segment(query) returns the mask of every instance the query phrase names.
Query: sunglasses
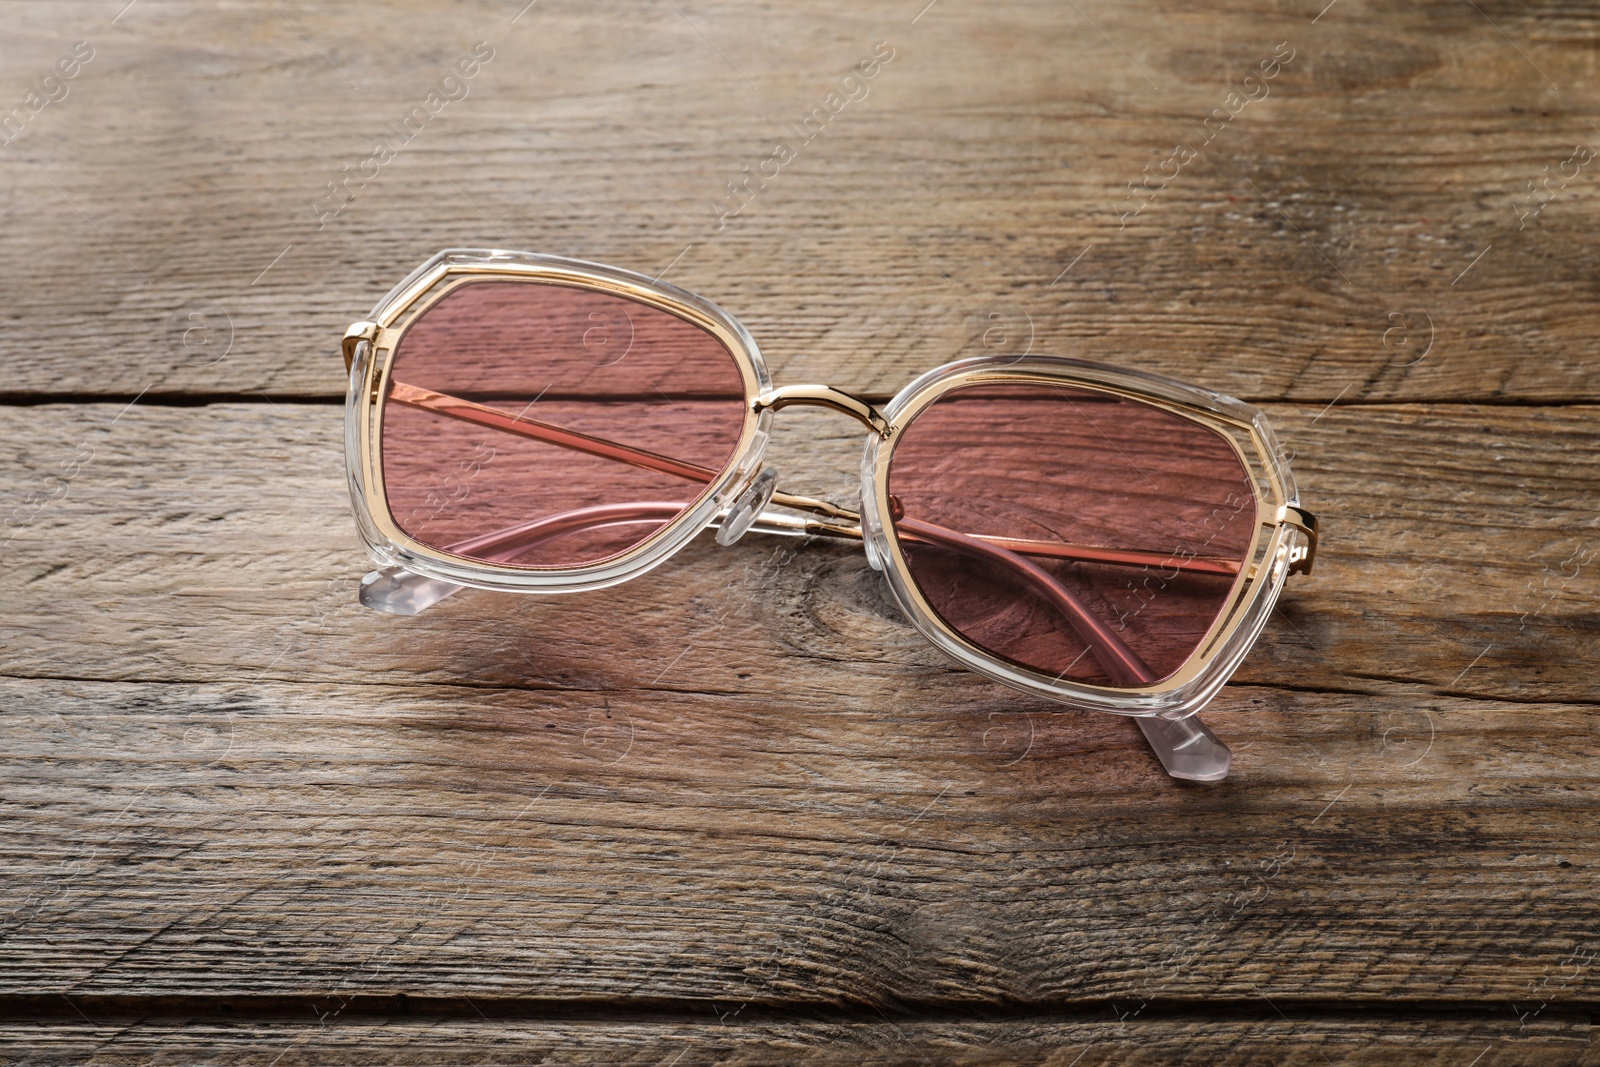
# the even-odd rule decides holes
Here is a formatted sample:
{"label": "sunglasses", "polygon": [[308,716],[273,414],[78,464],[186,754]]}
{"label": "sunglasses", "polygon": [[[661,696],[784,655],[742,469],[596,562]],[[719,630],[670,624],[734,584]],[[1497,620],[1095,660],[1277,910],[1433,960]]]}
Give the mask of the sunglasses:
{"label": "sunglasses", "polygon": [[[360,598],[370,609],[416,615],[464,586],[541,593],[598,589],[644,574],[709,527],[723,546],[749,533],[858,540],[916,629],[961,664],[995,680],[1076,708],[1134,716],[1169,775],[1199,782],[1226,777],[1232,753],[1196,716],[1236,669],[1263,628],[1289,574],[1310,572],[1317,535],[1263,414],[1238,400],[1153,374],[1082,360],[1026,356],[969,358],[927,371],[883,405],[822,385],[774,386],[755,342],[737,319],[695,294],[626,270],[554,256],[452,249],[423,264],[345,334],[347,464],[357,525],[379,569],[363,578]],[[857,507],[782,491],[762,460],[776,411],[801,404],[827,408],[858,420],[866,430]]]}

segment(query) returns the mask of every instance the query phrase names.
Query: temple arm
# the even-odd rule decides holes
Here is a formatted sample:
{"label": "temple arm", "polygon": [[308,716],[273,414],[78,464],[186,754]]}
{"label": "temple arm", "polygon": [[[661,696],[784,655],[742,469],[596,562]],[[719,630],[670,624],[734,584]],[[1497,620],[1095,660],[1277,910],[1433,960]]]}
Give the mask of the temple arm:
{"label": "temple arm", "polygon": [[896,522],[897,529],[917,540],[947,548],[1009,569],[1032,584],[1069,623],[1113,680],[1120,685],[1141,686],[1157,679],[1147,664],[1062,584],[1036,564],[1011,551],[979,538],[920,520],[903,518]]}
{"label": "temple arm", "polygon": [[[1048,572],[1023,557],[1024,552],[1069,559],[1139,565],[1167,562],[1181,569],[1185,564],[1164,553],[1090,548],[1062,543],[968,535],[931,522],[903,517],[895,521],[896,530],[909,539],[935,544],[1006,567],[1033,585],[1066,618],[1101,665],[1119,685],[1140,685],[1155,680],[1155,674],[1124,642]],[[499,430],[698,483],[713,482],[715,470],[406,383],[391,384],[390,400],[452,419]],[[540,543],[568,532],[639,523],[665,524],[683,510],[680,503],[627,503],[578,509],[484,534],[445,547],[452,554],[508,563]],[[363,587],[362,602],[379,609],[414,614],[450,594],[449,583],[426,578],[427,586],[406,583],[406,572],[392,568],[387,582],[379,571]],[[774,493],[773,502],[855,521],[855,526],[801,520],[801,534],[818,525],[831,534],[861,538],[858,516],[825,502]],[[1199,559],[1186,562],[1210,573],[1237,573],[1237,562]],[[760,518],[781,518],[767,511]]]}
{"label": "temple arm", "polygon": [[[391,388],[389,400],[445,417],[498,430],[691,481],[709,485],[719,473],[711,469],[449,395],[395,381]],[[1136,567],[1157,566],[1182,572],[1234,576],[1241,567],[1237,560],[1214,557],[1179,558],[1170,552],[1105,548],[1052,541],[982,535],[971,535],[986,542],[1021,554]],[[817,523],[800,532],[860,538],[859,515],[819,500],[780,492],[772,494],[772,503],[789,508],[821,514],[847,523]],[[766,533],[759,524],[752,529]]]}
{"label": "temple arm", "polygon": [[[1034,581],[1121,685],[1138,685],[1154,679],[1151,669],[1053,577],[1022,556],[979,539],[927,523],[902,519],[899,525],[907,536],[985,558]],[[659,526],[682,512],[680,502],[644,502],[577,509],[451,545],[449,551],[507,562],[544,540],[575,530],[643,523]],[[1168,773],[1180,779],[1212,781],[1226,777],[1231,763],[1231,751],[1193,714],[1184,718],[1139,717],[1138,725]],[[364,576],[360,591],[361,603],[375,611],[414,616],[464,587],[392,566]],[[809,520],[766,511],[752,528],[772,533],[804,535]]]}
{"label": "temple arm", "polygon": [[[683,511],[682,502],[641,502],[579,509],[511,527],[490,534],[445,546],[448,552],[499,562],[510,562],[543,541],[568,532],[634,524],[648,524],[659,528]],[[399,567],[389,567],[365,575],[360,592],[361,603],[374,610],[403,615],[416,615],[463,588],[457,584],[423,576]],[[806,536],[815,524],[803,518],[769,511],[761,514],[749,529],[759,532],[792,536]],[[721,514],[712,523],[721,523]]]}
{"label": "temple arm", "polygon": [[[920,520],[900,518],[895,529],[911,539],[939,545],[1001,565],[1033,583],[1070,624],[1099,663],[1119,685],[1136,686],[1156,680],[1151,668],[1062,584],[1022,554],[1133,566],[1161,565],[1192,572],[1227,575],[1238,574],[1238,561],[1199,557],[1179,561],[1169,553],[1107,549],[1056,542],[966,534]],[[389,398],[409,406],[707,485],[717,476],[710,469],[448,395],[396,382]],[[681,502],[649,502],[581,508],[448,545],[447,552],[508,562],[542,541],[573,531],[643,523],[663,525],[682,511]],[[1195,715],[1184,717],[1140,717],[1139,726],[1168,773],[1179,778],[1210,781],[1226,777],[1232,753]],[[461,586],[394,568],[369,573],[362,582],[361,600],[367,607],[410,616],[457,592]],[[860,538],[859,517],[832,504],[776,492],[771,502],[853,522],[845,525],[763,512],[751,528],[760,532],[791,534],[817,533]]]}
{"label": "temple arm", "polygon": [[[896,527],[910,540],[937,545],[1002,566],[1034,585],[1066,619],[1118,685],[1140,685],[1155,680],[1154,673],[1123,640],[1051,574],[1014,552],[984,540],[920,520],[901,519]],[[646,524],[658,527],[682,513],[681,502],[641,502],[593,506],[569,511],[454,543],[445,548],[451,553],[494,562],[510,562],[541,543],[570,532],[595,530],[616,526]],[[393,567],[368,575],[361,589],[361,600],[367,607],[398,614],[416,614],[462,587]],[[795,517],[785,529],[785,516],[769,512],[761,517],[784,533],[805,534],[805,520]]]}

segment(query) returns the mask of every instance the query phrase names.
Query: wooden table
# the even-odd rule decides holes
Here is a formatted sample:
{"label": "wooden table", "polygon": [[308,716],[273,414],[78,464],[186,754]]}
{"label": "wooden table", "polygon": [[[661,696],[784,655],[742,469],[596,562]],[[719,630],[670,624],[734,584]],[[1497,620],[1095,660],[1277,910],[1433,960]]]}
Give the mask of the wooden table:
{"label": "wooden table", "polygon": [[[0,107],[15,108],[0,153],[5,544],[0,571],[1,1050],[16,1062],[853,1062],[1600,1063],[1590,1031],[1600,991],[1596,450],[1600,189],[1599,17],[1585,5],[1262,0],[1213,7],[1099,0],[784,5],[473,0],[456,3],[8,1],[0,5]],[[709,295],[751,326],[782,382],[821,381],[884,398],[923,370],[963,355],[1022,350],[1104,359],[1182,377],[1260,404],[1279,428],[1324,538],[1315,576],[1294,582],[1259,645],[1207,716],[1237,752],[1231,779],[1206,787],[1167,780],[1128,720],[1064,713],[957,669],[901,622],[879,575],[848,545],[700,541],[650,576],[604,593],[547,599],[469,592],[414,620],[367,613],[354,599],[364,569],[343,483],[339,334],[419,261],[447,246],[527,248],[629,266]],[[772,460],[790,491],[850,498],[861,436],[849,419],[785,412]],[[762,189],[728,198],[783,142],[795,156]],[[844,81],[876,49],[888,56],[871,81]]]}

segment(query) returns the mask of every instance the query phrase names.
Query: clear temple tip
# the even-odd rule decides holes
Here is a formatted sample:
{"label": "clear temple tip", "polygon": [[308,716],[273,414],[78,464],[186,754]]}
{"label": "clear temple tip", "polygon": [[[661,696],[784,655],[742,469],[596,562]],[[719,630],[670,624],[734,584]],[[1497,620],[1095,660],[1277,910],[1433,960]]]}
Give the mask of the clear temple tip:
{"label": "clear temple tip", "polygon": [[1231,751],[1196,715],[1185,718],[1139,717],[1137,721],[1148,742],[1171,777],[1194,781],[1220,781],[1228,775],[1231,765]]}
{"label": "clear temple tip", "polygon": [[373,610],[405,616],[416,615],[460,590],[463,586],[415,574],[402,568],[391,567],[366,573],[361,580],[359,598],[363,605]]}

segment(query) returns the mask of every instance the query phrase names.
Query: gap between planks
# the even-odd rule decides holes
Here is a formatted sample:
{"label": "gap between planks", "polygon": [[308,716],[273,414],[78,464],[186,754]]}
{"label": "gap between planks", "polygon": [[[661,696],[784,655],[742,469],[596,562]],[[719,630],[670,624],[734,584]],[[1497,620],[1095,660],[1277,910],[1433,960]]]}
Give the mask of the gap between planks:
{"label": "gap between planks", "polygon": [[[347,401],[344,391],[323,393],[207,392],[134,393],[113,391],[104,393],[61,392],[0,392],[0,407],[37,407],[57,405],[129,404],[136,402],[142,407],[169,407],[180,408],[230,404],[341,406]],[[1600,405],[1600,398],[1586,397],[1533,399],[1517,397],[1473,397],[1458,394],[1451,396],[1398,398],[1368,398],[1336,399],[1323,408],[1478,407],[1539,410]],[[1321,403],[1320,399],[1235,394],[1234,398],[1258,407],[1279,406],[1313,406]],[[871,391],[853,394],[870,403],[883,405],[893,399],[892,394]]]}
{"label": "gap between planks", "polygon": [[[607,697],[634,694],[656,694],[729,698],[748,697],[749,691],[642,685],[604,688],[522,685],[475,685],[467,682],[383,681],[358,678],[336,682],[272,675],[259,675],[235,679],[100,678],[53,674],[21,674],[0,670],[0,681],[37,682],[58,682],[82,685],[155,686],[169,687],[278,685],[287,686],[323,686],[331,684],[357,689],[457,691],[507,693],[516,692],[603,696]],[[1393,688],[1361,689],[1252,681],[1227,683],[1226,690],[1238,693],[1256,690],[1304,695],[1395,698],[1420,697],[1463,700],[1488,705],[1600,707],[1600,700],[1569,698],[1532,699],[1418,687],[1402,683],[1391,683]],[[948,672],[964,676],[971,673],[966,668],[952,665]],[[1059,710],[1065,714],[1074,710],[1064,705]]]}
{"label": "gap between planks", "polygon": [[[305,1020],[309,1005],[336,1009],[340,1020],[483,1018],[489,1020],[554,1020],[663,1025],[722,1016],[717,1002],[702,999],[649,997],[571,998],[424,996],[405,994],[203,995],[73,994],[57,992],[0,995],[0,1021],[46,1019],[134,1020],[147,1024],[215,1019],[233,1022]],[[1139,1022],[1262,1022],[1355,1019],[1375,1026],[1387,1022],[1446,1022],[1514,1014],[1504,998],[1419,1000],[1398,1007],[1392,998],[1324,999],[1275,995],[1272,1000],[1224,1001],[1195,997],[1158,998],[1148,1001],[1139,1014]],[[1011,1022],[1041,1024],[1111,1023],[1127,1003],[1103,998],[1045,1004],[996,1004],[949,998],[896,998],[890,1003],[843,1004],[797,1000],[745,1004],[738,1014],[741,1023]],[[1586,998],[1550,1003],[1538,1016],[1541,1023],[1592,1025],[1600,1000]]]}

